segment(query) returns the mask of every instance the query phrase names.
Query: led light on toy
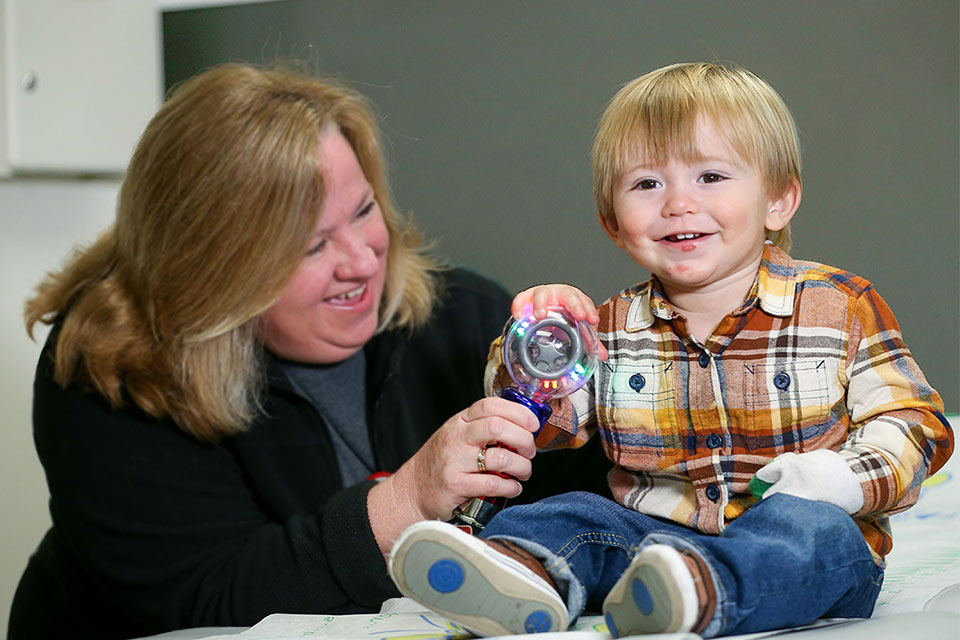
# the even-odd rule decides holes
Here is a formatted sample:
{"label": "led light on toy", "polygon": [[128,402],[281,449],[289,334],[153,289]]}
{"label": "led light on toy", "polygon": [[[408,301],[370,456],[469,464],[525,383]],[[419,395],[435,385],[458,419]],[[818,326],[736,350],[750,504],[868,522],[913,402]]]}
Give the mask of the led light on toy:
{"label": "led light on toy", "polygon": [[[514,321],[505,331],[501,341],[501,358],[515,386],[503,389],[500,396],[528,407],[537,416],[542,428],[552,412],[548,402],[571,394],[585,384],[591,377],[597,365],[597,336],[592,326],[585,322],[578,322],[563,308],[551,307],[544,318],[537,318],[531,314]],[[458,510],[453,522],[472,532],[480,531],[506,503],[506,497],[480,497],[469,501]]]}

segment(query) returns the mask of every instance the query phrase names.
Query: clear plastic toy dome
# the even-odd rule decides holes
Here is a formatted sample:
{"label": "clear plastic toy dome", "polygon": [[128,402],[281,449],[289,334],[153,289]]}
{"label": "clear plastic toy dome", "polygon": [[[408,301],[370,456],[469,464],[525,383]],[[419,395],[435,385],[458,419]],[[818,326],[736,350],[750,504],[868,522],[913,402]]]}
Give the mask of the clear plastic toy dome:
{"label": "clear plastic toy dome", "polygon": [[543,403],[553,398],[562,397],[573,393],[590,379],[597,365],[597,336],[592,326],[585,322],[578,322],[563,308],[556,307],[549,310],[547,316],[541,319],[536,318],[531,314],[513,322],[507,331],[501,347],[503,361],[519,392],[530,399]]}

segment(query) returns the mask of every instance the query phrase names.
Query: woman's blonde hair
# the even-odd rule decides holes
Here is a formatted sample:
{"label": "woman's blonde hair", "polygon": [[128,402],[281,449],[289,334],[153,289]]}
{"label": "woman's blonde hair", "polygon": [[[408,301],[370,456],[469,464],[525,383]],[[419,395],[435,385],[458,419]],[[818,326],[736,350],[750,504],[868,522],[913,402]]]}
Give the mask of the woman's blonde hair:
{"label": "woman's blonde hair", "polygon": [[[677,63],[654,71],[627,83],[610,101],[599,123],[593,146],[594,193],[600,216],[608,222],[615,222],[613,203],[614,186],[631,160],[642,159],[659,165],[673,157],[686,161],[699,160],[696,138],[698,118],[706,117],[720,130],[736,153],[763,174],[769,198],[780,198],[792,181],[801,184],[800,146],[795,122],[783,100],[769,84],[746,69],[717,63]],[[780,232],[768,232],[769,239],[788,252],[790,245],[790,226],[785,226]]]}
{"label": "woman's blonde hair", "polygon": [[420,234],[392,206],[378,130],[369,104],[361,95],[339,84],[295,72],[228,63],[199,74],[176,88],[147,126],[132,157],[120,190],[115,223],[93,244],[74,253],[62,269],[45,277],[25,307],[26,326],[32,337],[35,323],[58,324],[54,376],[59,385],[77,383],[102,393],[115,408],[123,405],[126,396],[152,417],[168,417],[200,440],[212,441],[243,430],[257,414],[264,375],[257,326],[259,316],[277,300],[306,252],[326,191],[315,151],[322,128],[336,125],[353,148],[381,208],[391,238],[380,310],[380,328],[418,326],[430,316],[437,293],[436,265],[423,251]]}

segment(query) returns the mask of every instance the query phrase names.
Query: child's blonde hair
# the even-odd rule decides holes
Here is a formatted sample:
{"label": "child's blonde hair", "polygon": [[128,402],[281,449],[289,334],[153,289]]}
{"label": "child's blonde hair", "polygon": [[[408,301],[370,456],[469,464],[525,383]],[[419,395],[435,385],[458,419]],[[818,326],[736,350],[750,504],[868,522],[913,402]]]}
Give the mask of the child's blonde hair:
{"label": "child's blonde hair", "polygon": [[[628,83],[612,98],[599,123],[593,147],[594,192],[599,214],[606,222],[615,222],[613,203],[614,186],[631,159],[643,158],[658,165],[673,157],[689,162],[699,159],[696,138],[697,118],[706,117],[718,127],[735,152],[746,162],[761,171],[770,199],[779,198],[793,181],[801,185],[801,165],[799,141],[794,119],[779,94],[762,79],[744,68],[722,64],[701,62],[675,64],[651,72]],[[778,232],[768,232],[768,238],[787,252],[790,247],[789,225]]]}

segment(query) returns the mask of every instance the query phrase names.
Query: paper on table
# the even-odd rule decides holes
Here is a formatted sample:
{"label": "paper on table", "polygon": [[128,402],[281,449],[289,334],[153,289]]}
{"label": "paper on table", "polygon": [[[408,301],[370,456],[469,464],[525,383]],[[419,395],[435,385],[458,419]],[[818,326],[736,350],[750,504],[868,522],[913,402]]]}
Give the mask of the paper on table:
{"label": "paper on table", "polygon": [[[409,612],[333,616],[313,615],[275,614],[266,617],[262,621],[240,634],[211,636],[204,640],[281,640],[314,636],[321,636],[326,640],[463,640],[475,637],[458,624],[431,612]],[[607,632],[601,616],[590,616],[582,619],[566,633],[538,634],[537,639],[546,640],[553,636],[562,636],[566,640],[609,640],[611,636]],[[672,634],[658,638],[664,640],[692,638],[699,637],[688,634]]]}
{"label": "paper on table", "polygon": [[[275,614],[268,616],[256,625],[239,634],[209,636],[201,640],[284,640],[316,636],[325,640],[465,640],[475,637],[457,624],[433,613],[423,611],[415,612],[348,615],[338,616]],[[536,634],[537,640],[612,640],[601,615],[583,616],[566,632]],[[699,640],[700,636],[691,632],[653,635],[658,640]],[[782,630],[734,636],[730,636],[728,640],[755,640],[782,634]],[[821,628],[846,624],[847,620],[821,620],[806,628]],[[530,635],[499,636],[497,640],[530,640]]]}

